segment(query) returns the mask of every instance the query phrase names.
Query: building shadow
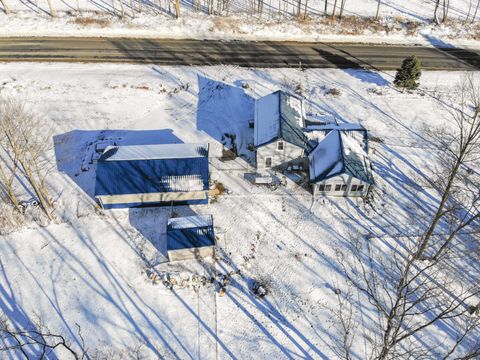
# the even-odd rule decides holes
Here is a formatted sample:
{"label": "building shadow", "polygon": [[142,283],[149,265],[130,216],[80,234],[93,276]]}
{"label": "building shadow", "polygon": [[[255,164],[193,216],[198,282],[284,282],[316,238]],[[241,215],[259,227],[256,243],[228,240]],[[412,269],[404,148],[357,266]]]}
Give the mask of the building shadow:
{"label": "building shadow", "polygon": [[137,145],[160,144],[170,144],[183,143],[180,139],[174,135],[172,129],[162,129],[160,130],[73,130],[63,134],[55,135],[53,139],[55,155],[58,170],[66,175],[80,188],[93,199],[95,188],[95,178],[96,160],[99,156],[102,148],[108,145]]}
{"label": "building shadow", "polygon": [[214,139],[223,144],[225,150],[229,150],[251,162],[254,158],[254,153],[249,145],[254,143],[254,137],[253,129],[249,127],[249,122],[254,120],[254,100],[250,95],[246,94],[243,88],[230,85],[198,75],[198,84],[199,92],[196,118],[197,124],[197,129],[206,133]]}
{"label": "building shadow", "polygon": [[173,206],[169,207],[158,207],[132,208],[128,209],[128,220],[131,226],[135,228],[142,236],[146,240],[151,244],[150,251],[144,248],[144,254],[148,259],[149,263],[154,265],[168,261],[167,242],[166,232],[168,219],[174,217],[196,216],[197,214],[188,206]]}

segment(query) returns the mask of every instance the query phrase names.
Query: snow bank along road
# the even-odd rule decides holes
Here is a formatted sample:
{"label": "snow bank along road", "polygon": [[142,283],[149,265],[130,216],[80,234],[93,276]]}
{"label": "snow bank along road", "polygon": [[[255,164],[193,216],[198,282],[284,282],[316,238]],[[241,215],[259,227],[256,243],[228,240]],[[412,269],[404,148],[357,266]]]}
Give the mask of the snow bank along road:
{"label": "snow bank along road", "polygon": [[415,46],[403,46],[355,44],[281,42],[262,41],[256,42],[238,41],[138,39],[129,38],[0,38],[0,61],[54,61],[77,62],[106,62],[153,63],[163,65],[213,65],[224,64],[251,67],[297,67],[302,66],[308,68],[371,68],[385,70],[391,70],[397,68],[405,57],[416,54],[422,61],[424,69],[433,70],[480,70],[480,51],[455,48],[442,48]]}

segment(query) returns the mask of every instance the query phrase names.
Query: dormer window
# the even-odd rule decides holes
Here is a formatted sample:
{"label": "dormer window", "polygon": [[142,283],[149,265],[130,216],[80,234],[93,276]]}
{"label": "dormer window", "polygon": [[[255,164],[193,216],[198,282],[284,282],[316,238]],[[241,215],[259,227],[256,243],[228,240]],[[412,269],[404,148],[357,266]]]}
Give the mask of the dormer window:
{"label": "dormer window", "polygon": [[278,141],[277,144],[277,150],[282,151],[284,150],[284,142],[282,141]]}

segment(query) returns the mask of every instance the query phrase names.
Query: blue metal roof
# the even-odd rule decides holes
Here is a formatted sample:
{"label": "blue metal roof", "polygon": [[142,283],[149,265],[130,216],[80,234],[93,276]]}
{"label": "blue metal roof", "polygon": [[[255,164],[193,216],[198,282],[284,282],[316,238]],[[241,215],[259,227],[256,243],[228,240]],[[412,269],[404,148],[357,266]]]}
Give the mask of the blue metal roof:
{"label": "blue metal roof", "polygon": [[[97,163],[95,196],[153,193],[208,190],[208,146],[201,147],[204,151],[178,158],[167,157],[162,159],[160,153],[155,156],[146,156],[142,158],[139,154],[145,153],[141,151],[132,151],[126,146],[107,149]],[[186,144],[174,144],[175,148],[179,150],[184,146],[186,151],[180,151],[180,155],[186,152],[193,146]],[[125,154],[130,152],[134,154],[130,160]],[[121,157],[115,157],[115,153],[122,153]],[[134,150],[139,150],[136,145]]]}
{"label": "blue metal roof", "polygon": [[196,248],[215,245],[215,240],[213,222],[213,217],[210,215],[203,215],[199,216],[194,216],[169,219],[167,225],[167,250],[175,250]]}

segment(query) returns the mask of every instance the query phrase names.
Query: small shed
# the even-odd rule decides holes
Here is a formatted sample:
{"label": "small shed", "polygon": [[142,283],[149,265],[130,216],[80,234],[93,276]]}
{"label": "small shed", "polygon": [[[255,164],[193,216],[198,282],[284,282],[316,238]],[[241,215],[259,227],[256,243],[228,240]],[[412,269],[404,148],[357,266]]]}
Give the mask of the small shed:
{"label": "small shed", "polygon": [[159,145],[124,146],[111,146],[106,148],[104,152],[98,160],[96,174],[95,197],[104,209],[149,206],[178,205],[207,204],[209,179],[208,144],[161,144]]}
{"label": "small shed", "polygon": [[309,161],[310,181],[312,184],[314,194],[340,196],[364,196],[368,191],[370,186],[374,184],[372,173],[371,164],[367,154],[359,143],[353,138],[347,134],[339,130],[332,130],[328,134],[316,147],[309,155]]}
{"label": "small shed", "polygon": [[172,261],[194,259],[209,257],[213,257],[216,242],[214,233],[213,218],[210,214],[194,216],[174,218],[169,219],[167,225],[167,248],[169,260]]}
{"label": "small shed", "polygon": [[293,165],[304,167],[308,166],[306,156],[313,148],[312,142],[308,139],[303,130],[305,117],[302,100],[294,95],[287,94],[281,91],[277,91],[255,101],[254,126],[254,144],[256,151],[256,159],[257,169],[262,170],[266,170],[272,168],[286,168]]}

